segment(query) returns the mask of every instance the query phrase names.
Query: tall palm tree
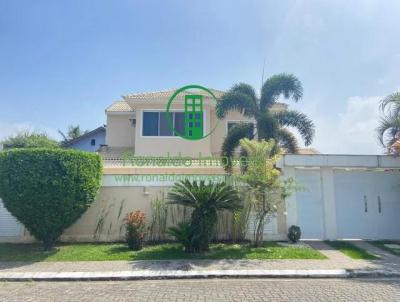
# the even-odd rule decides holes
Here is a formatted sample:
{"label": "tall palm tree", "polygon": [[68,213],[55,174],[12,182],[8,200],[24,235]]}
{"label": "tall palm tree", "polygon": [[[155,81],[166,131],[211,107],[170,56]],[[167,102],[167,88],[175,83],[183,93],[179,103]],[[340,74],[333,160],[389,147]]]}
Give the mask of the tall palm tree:
{"label": "tall palm tree", "polygon": [[398,154],[400,150],[399,146],[400,142],[400,92],[396,92],[387,96],[381,101],[380,106],[381,111],[383,115],[380,120],[380,124],[377,129],[378,138],[383,147],[387,148],[387,153],[394,154]]}
{"label": "tall palm tree", "polygon": [[[234,85],[228,92],[223,95],[217,103],[216,110],[217,117],[220,119],[224,118],[229,111],[238,111],[245,116],[255,120],[256,136],[259,140],[266,139],[264,140],[274,139],[279,145],[291,153],[296,153],[298,150],[298,142],[293,133],[289,131],[288,127],[292,127],[297,128],[306,146],[310,145],[314,137],[315,131],[313,122],[304,114],[295,110],[289,110],[277,111],[271,110],[281,96],[287,99],[291,99],[296,102],[302,98],[303,90],[301,83],[294,75],[284,73],[275,75],[266,80],[262,87],[260,97],[257,96],[254,88],[247,84],[241,83]],[[222,155],[230,158],[242,138],[253,138],[253,124],[240,124],[232,128],[228,133],[222,147]]]}
{"label": "tall palm tree", "polygon": [[180,226],[186,228],[185,232],[187,235],[188,246],[187,250],[191,252],[201,252],[207,250],[217,221],[217,212],[223,210],[233,211],[241,208],[240,198],[236,190],[231,186],[221,183],[209,183],[186,180],[175,184],[168,194],[169,203],[181,205],[193,208],[191,216],[191,220],[189,225],[182,225]]}
{"label": "tall palm tree", "polygon": [[63,141],[66,142],[73,139],[77,138],[88,132],[88,130],[82,131],[84,130],[81,130],[79,125],[76,126],[70,125],[66,134],[64,133],[60,130],[58,130],[59,134],[63,137]]}

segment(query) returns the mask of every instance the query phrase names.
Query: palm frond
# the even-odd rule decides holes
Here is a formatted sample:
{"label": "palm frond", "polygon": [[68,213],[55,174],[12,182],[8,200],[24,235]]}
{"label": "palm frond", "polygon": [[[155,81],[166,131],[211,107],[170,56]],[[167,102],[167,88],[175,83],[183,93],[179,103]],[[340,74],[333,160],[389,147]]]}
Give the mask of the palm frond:
{"label": "palm frond", "polygon": [[277,138],[279,128],[279,124],[277,120],[270,111],[266,111],[256,117],[257,131],[257,135],[258,139],[263,139],[268,140],[272,138]]}
{"label": "palm frond", "polygon": [[166,203],[173,204],[177,204],[190,207],[195,207],[197,202],[195,194],[194,194],[197,190],[197,182],[193,182],[193,183],[188,180],[184,180],[186,181],[179,182],[175,184],[173,188],[169,191],[168,196],[168,202]]}
{"label": "palm frond", "polygon": [[307,146],[311,144],[315,133],[315,128],[314,124],[311,119],[310,119],[304,114],[295,110],[286,110],[274,114],[276,119],[277,119],[281,126],[292,127],[297,128],[306,145]]}
{"label": "palm frond", "polygon": [[240,200],[238,194],[234,188],[224,183],[207,183],[203,180],[198,182],[194,181],[185,180],[175,184],[168,195],[169,203],[177,204],[190,207],[197,208],[201,207],[209,203],[211,203],[215,210],[228,209],[238,209],[238,203]]}
{"label": "palm frond", "polygon": [[249,123],[245,123],[247,124],[242,124],[236,125],[230,129],[224,141],[222,146],[221,155],[229,160],[224,167],[228,171],[232,170],[231,169],[232,164],[231,160],[233,156],[235,150],[239,145],[240,140],[244,138],[248,138],[253,139],[254,125]]}
{"label": "palm frond", "polygon": [[242,93],[249,96],[250,97],[256,102],[257,101],[257,97],[256,93],[254,89],[251,85],[244,83],[238,83],[240,84],[236,84],[228,91],[231,92]]}
{"label": "palm frond", "polygon": [[384,98],[380,103],[380,108],[382,112],[385,112],[386,108],[391,114],[396,115],[400,115],[400,92],[396,92],[396,93],[391,94]]}
{"label": "palm frond", "polygon": [[378,138],[381,144],[385,147],[390,148],[393,143],[398,139],[400,138],[400,116],[395,114],[389,113],[381,118],[380,123],[376,130],[377,132]]}
{"label": "palm frond", "polygon": [[272,106],[277,100],[282,94],[286,100],[292,98],[296,102],[302,98],[303,94],[303,90],[301,82],[294,75],[290,74],[283,73],[281,74],[274,75],[267,80],[263,85],[261,91],[260,105],[260,109],[263,111]]}
{"label": "palm frond", "polygon": [[58,133],[63,137],[63,141],[67,142],[68,141],[68,137],[60,130],[58,130]]}
{"label": "palm frond", "polygon": [[278,136],[279,140],[279,145],[283,148],[287,150],[287,152],[292,153],[297,153],[298,151],[298,143],[296,138],[288,129],[282,128],[280,129],[279,130]]}
{"label": "palm frond", "polygon": [[219,119],[224,118],[228,112],[233,111],[239,112],[245,116],[250,117],[254,116],[258,110],[257,103],[257,99],[254,91],[251,86],[246,84],[241,83],[234,86],[218,100],[216,107],[216,114]]}

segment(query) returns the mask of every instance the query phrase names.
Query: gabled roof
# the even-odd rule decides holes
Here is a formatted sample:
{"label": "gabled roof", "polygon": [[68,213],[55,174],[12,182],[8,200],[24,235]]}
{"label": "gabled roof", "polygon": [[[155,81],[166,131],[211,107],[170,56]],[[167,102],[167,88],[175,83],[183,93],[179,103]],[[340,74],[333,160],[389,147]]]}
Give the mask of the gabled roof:
{"label": "gabled roof", "polygon": [[297,154],[306,155],[322,154],[316,149],[314,148],[301,148],[299,149]]}
{"label": "gabled roof", "polygon": [[74,144],[75,143],[80,141],[91,136],[100,132],[106,132],[106,126],[101,126],[97,128],[82,135],[74,139],[70,140],[66,142],[63,142],[62,145],[64,147],[68,147]]}
{"label": "gabled roof", "polygon": [[[143,100],[164,99],[168,99],[175,93],[177,89],[169,89],[165,90],[156,92],[149,92],[139,93],[129,94],[125,96],[123,96],[124,100],[128,101],[133,100]],[[209,89],[215,96],[217,98],[221,97],[225,92],[220,90],[213,89]],[[199,90],[195,93],[209,97],[209,95],[206,91],[200,90]],[[184,95],[187,94],[192,94],[188,91],[184,91],[180,94]]]}
{"label": "gabled roof", "polygon": [[[121,97],[124,99],[116,101],[112,104],[106,109],[106,113],[127,113],[135,111],[135,103],[139,103],[156,101],[167,102],[177,89],[167,89],[167,90],[152,92],[148,92],[129,94]],[[214,89],[209,89],[215,96],[216,98],[220,98],[225,92],[220,90]],[[287,104],[281,103],[276,103],[274,106],[276,110],[283,110],[287,108]],[[190,94],[192,93],[188,91],[184,91],[178,95],[176,99],[184,99],[184,95]],[[210,98],[210,96],[207,92],[202,90],[199,90],[195,92],[202,95],[206,98]]]}
{"label": "gabled roof", "polygon": [[112,104],[106,109],[106,113],[113,112],[134,112],[134,109],[127,101],[123,100],[120,100],[116,101]]}

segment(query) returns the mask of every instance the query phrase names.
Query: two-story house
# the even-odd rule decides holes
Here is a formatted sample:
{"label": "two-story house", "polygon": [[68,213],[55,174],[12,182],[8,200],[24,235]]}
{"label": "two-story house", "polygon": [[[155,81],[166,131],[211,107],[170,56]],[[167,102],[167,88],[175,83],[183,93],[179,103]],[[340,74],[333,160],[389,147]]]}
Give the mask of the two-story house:
{"label": "two-story house", "polygon": [[[253,121],[237,112],[231,112],[222,120],[217,119],[215,112],[215,101],[208,93],[200,91],[196,92],[203,95],[203,133],[209,133],[212,129],[212,134],[202,139],[196,140],[188,140],[176,135],[169,125],[166,116],[166,109],[169,100],[174,93],[175,89],[155,92],[131,94],[122,97],[123,99],[115,102],[106,109],[107,123],[106,144],[110,152],[133,151],[135,155],[160,156],[181,154],[185,156],[197,157],[198,155],[207,156],[220,154],[221,146],[229,128],[238,123],[253,123]],[[171,106],[171,119],[176,129],[182,127],[184,97],[187,93],[178,94]],[[272,110],[284,110],[286,105],[278,102]],[[211,89],[216,98],[218,98],[225,92]]]}

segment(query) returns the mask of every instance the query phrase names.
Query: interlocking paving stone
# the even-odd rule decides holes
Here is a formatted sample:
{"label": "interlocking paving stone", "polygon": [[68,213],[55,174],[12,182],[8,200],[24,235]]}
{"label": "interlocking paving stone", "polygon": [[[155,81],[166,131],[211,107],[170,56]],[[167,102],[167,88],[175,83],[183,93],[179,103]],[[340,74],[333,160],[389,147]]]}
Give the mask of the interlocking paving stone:
{"label": "interlocking paving stone", "polygon": [[299,302],[308,301],[400,301],[400,279],[394,279],[290,279],[286,280],[276,279],[208,279],[206,280],[175,280],[103,282],[18,282],[0,283],[0,301],[14,302],[19,301],[29,302],[34,301],[42,302],[53,301],[138,301],[233,301],[294,301]]}

